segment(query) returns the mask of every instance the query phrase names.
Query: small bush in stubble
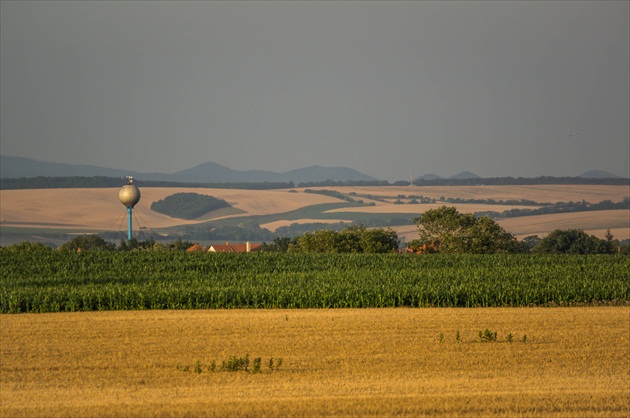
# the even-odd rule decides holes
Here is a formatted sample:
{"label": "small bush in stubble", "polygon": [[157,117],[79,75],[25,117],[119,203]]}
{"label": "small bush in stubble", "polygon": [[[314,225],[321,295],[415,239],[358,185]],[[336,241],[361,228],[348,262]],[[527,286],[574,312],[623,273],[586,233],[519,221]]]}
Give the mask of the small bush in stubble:
{"label": "small bush in stubble", "polygon": [[262,358],[258,357],[253,360],[253,368],[252,373],[256,374],[261,372],[261,359]]}
{"label": "small bush in stubble", "polygon": [[484,331],[479,331],[478,337],[481,342],[493,342],[497,341],[497,332],[492,332],[491,330],[487,329]]}
{"label": "small bush in stubble", "polygon": [[222,364],[221,369],[229,371],[239,371],[241,370],[247,372],[249,367],[250,360],[249,359],[249,353],[244,357],[237,358],[236,356],[230,357],[227,361],[223,361]]}

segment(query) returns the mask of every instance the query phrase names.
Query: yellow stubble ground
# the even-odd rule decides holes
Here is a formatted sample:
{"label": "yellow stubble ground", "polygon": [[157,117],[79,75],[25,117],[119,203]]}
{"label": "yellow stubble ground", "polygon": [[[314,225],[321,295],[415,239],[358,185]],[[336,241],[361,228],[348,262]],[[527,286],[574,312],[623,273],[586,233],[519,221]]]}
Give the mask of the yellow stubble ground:
{"label": "yellow stubble ground", "polygon": [[[1,315],[1,397],[0,416],[270,416],[576,416],[627,416],[630,412],[630,308],[623,307],[562,308],[275,310],[149,311]],[[262,374],[207,370],[208,364],[246,355],[263,358]],[[498,342],[479,342],[478,332],[487,329],[498,333]],[[270,357],[284,359],[281,368],[270,373],[267,364]],[[192,371],[197,360],[202,364],[202,374]],[[506,342],[508,332],[512,333],[514,342]]]}

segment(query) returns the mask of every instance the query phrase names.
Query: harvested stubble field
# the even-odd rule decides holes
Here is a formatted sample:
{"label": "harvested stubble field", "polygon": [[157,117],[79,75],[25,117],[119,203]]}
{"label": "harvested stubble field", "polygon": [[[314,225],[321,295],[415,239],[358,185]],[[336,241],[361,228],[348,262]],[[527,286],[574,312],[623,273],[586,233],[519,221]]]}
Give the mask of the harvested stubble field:
{"label": "harvested stubble field", "polygon": [[[1,315],[1,416],[221,416],[455,416],[626,417],[630,412],[630,307],[573,307],[569,308],[463,308],[401,309],[134,311]],[[246,356],[263,358],[261,374],[208,369],[211,362]],[[480,342],[479,331],[496,331],[497,341]],[[270,358],[283,359],[281,367],[270,371],[267,365]]]}

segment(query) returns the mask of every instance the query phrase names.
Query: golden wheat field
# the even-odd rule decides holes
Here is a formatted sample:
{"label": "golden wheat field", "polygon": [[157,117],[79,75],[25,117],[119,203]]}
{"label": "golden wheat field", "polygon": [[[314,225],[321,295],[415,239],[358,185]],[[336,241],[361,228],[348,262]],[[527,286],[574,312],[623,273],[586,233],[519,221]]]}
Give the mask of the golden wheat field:
{"label": "golden wheat field", "polygon": [[[630,414],[630,307],[558,308],[277,310],[145,311],[1,315],[1,417],[67,416],[206,416],[217,417],[348,416],[445,416],[625,417]],[[209,369],[210,364],[247,356],[262,359],[261,373]],[[497,341],[480,342],[478,333],[487,330],[496,334]],[[270,370],[267,362],[271,359],[282,360],[281,366]]]}

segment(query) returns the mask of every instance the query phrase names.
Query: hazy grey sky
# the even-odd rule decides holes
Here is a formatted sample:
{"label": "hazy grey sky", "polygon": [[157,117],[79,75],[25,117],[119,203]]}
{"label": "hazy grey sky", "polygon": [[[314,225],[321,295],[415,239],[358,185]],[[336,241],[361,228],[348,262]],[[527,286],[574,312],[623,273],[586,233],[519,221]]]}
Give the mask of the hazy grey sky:
{"label": "hazy grey sky", "polygon": [[602,169],[630,177],[629,80],[630,9],[628,1],[382,2],[187,2],[1,1],[1,23],[1,149],[2,155],[23,156],[47,161],[88,164],[142,171],[173,172],[211,161],[236,169],[259,169],[281,172],[310,165],[347,166],[381,179],[398,180],[430,172],[445,176],[467,169],[485,177],[498,176],[578,175],[589,169]]}

